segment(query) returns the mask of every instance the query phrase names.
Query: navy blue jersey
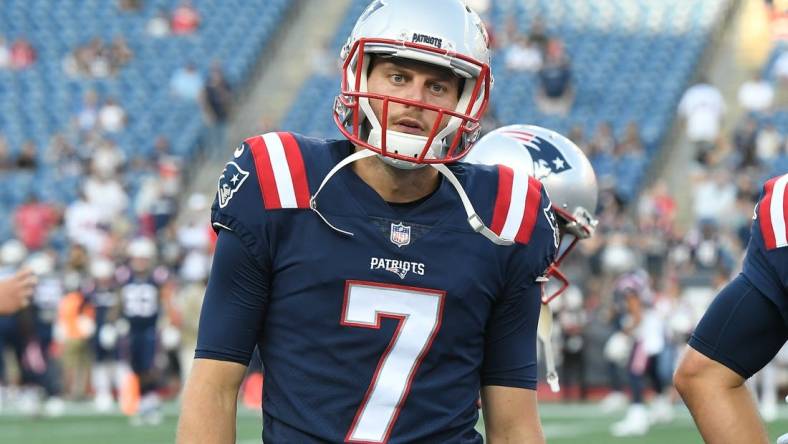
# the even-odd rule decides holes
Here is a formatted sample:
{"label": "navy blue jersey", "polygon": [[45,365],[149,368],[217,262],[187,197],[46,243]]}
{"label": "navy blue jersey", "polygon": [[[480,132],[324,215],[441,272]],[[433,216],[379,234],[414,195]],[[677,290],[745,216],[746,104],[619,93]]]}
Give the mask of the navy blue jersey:
{"label": "navy blue jersey", "polygon": [[256,344],[260,349],[266,373],[264,392],[264,441],[269,442],[483,442],[473,428],[479,416],[476,402],[481,385],[536,388],[536,329],[541,295],[540,278],[556,254],[555,233],[549,214],[550,202],[537,180],[515,174],[508,168],[457,163],[450,166],[484,221],[494,231],[518,242],[510,246],[497,246],[470,228],[461,201],[451,184],[444,179],[432,195],[411,207],[392,207],[349,168],[342,169],[326,184],[315,203],[320,215],[310,209],[310,198],[330,169],[353,150],[349,141],[324,141],[278,132],[249,139],[241,145],[219,178],[217,198],[212,209],[212,221],[220,236],[201,316],[196,357],[232,361],[247,365]]}
{"label": "navy blue jersey", "polygon": [[756,207],[751,232],[751,236],[743,266],[743,273],[750,283],[778,306],[784,319],[788,324],[788,245],[786,223],[788,215],[788,197],[785,189],[788,184],[788,173],[771,179],[766,182],[759,202]]}
{"label": "navy blue jersey", "polygon": [[101,284],[95,281],[90,281],[82,290],[85,296],[85,301],[95,309],[95,319],[96,327],[99,328],[110,319],[108,319],[117,309],[120,302],[120,296],[117,289],[114,284]]}
{"label": "navy blue jersey", "polygon": [[59,278],[53,275],[40,276],[32,297],[32,305],[35,315],[36,323],[50,325],[54,323],[58,314],[59,303],[64,295],[64,288]]}
{"label": "navy blue jersey", "polygon": [[168,271],[162,267],[157,267],[149,273],[135,273],[129,270],[119,272],[121,283],[119,287],[122,305],[122,314],[129,322],[132,333],[136,330],[145,330],[155,327],[161,310],[160,290],[168,277]]}

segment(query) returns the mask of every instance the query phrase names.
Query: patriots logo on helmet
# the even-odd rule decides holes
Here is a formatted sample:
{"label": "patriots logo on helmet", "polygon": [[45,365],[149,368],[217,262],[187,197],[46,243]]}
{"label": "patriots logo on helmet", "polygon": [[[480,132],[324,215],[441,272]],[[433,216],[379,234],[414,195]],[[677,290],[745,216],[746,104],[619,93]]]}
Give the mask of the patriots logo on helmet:
{"label": "patriots logo on helmet", "polygon": [[223,172],[218,181],[218,196],[220,208],[225,208],[235,193],[238,191],[249,175],[249,172],[245,171],[236,163],[231,161],[227,163]]}
{"label": "patriots logo on helmet", "polygon": [[524,131],[506,131],[505,134],[521,142],[527,149],[533,161],[533,166],[534,176],[540,180],[552,174],[558,174],[572,169],[572,165],[569,164],[561,152],[549,141]]}

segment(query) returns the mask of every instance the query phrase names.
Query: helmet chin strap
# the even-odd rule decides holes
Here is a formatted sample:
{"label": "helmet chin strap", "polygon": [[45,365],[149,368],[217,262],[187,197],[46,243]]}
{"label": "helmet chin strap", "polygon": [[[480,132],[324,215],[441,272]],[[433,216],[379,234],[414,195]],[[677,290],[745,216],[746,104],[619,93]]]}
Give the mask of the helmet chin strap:
{"label": "helmet chin strap", "polygon": [[[509,239],[501,238],[486,226],[478,215],[459,181],[453,173],[443,164],[428,164],[446,177],[458,193],[468,217],[467,219],[472,229],[476,232],[481,234],[495,244],[506,246],[511,245],[515,242]],[[329,227],[337,232],[347,236],[355,236],[352,232],[338,228],[329,222],[319,211],[317,205],[317,197],[329,180],[340,170],[351,163],[365,158],[377,155],[377,153],[366,149],[362,149],[348,156],[333,167],[322,181],[315,193],[310,198],[310,209],[316,213]]]}
{"label": "helmet chin strap", "polygon": [[336,174],[341,169],[349,164],[358,160],[376,155],[376,153],[370,150],[364,149],[356,152],[348,156],[333,167],[322,181],[315,193],[311,196],[309,201],[310,209],[316,213],[329,227],[337,232],[347,236],[354,236],[354,233],[340,229],[331,224],[320,212],[317,207],[317,198],[320,192],[328,182],[332,176]]}
{"label": "helmet chin strap", "polygon": [[[386,130],[386,146],[394,146],[405,152],[422,152],[428,139],[427,137],[390,130]],[[381,160],[388,164],[397,168],[409,170],[422,168],[426,165],[380,155]],[[368,140],[369,144],[376,147],[382,147],[382,131],[379,125],[374,125],[369,133]],[[433,141],[428,151],[432,153],[440,152],[442,145],[437,136]],[[394,152],[401,154],[397,151]]]}
{"label": "helmet chin strap", "polygon": [[466,211],[467,219],[470,225],[474,231],[481,234],[495,244],[506,246],[514,244],[513,240],[502,238],[486,226],[478,215],[459,181],[449,168],[442,164],[429,164],[439,172],[445,176],[454,187],[458,194]]}

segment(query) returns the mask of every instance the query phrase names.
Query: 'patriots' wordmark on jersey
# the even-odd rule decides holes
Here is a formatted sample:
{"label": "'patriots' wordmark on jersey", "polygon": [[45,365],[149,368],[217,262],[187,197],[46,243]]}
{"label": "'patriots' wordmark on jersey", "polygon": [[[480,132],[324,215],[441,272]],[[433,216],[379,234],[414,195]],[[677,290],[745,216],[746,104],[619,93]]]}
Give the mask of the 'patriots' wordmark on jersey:
{"label": "'patriots' wordmark on jersey", "polygon": [[420,262],[407,261],[377,257],[372,257],[370,260],[370,270],[382,269],[393,273],[400,277],[400,279],[404,279],[411,271],[420,276],[425,276],[425,264]]}
{"label": "'patriots' wordmark on jersey", "polygon": [[788,186],[788,173],[775,177],[766,182],[764,194],[756,209],[760,218],[760,225],[764,240],[767,250],[784,247],[788,246],[788,229],[786,225],[786,220],[788,217],[788,196],[786,196],[786,189]]}
{"label": "'patriots' wordmark on jersey", "polygon": [[236,163],[231,161],[227,163],[223,172],[218,181],[218,192],[219,204],[221,208],[226,207],[230,200],[243,184],[249,175],[249,172],[244,170]]}
{"label": "'patriots' wordmark on jersey", "polygon": [[518,140],[526,147],[533,161],[533,166],[534,176],[540,180],[552,174],[558,174],[566,171],[572,169],[572,165],[568,163],[566,159],[560,151],[547,140],[537,137],[530,133],[523,131],[508,131],[503,133]]}

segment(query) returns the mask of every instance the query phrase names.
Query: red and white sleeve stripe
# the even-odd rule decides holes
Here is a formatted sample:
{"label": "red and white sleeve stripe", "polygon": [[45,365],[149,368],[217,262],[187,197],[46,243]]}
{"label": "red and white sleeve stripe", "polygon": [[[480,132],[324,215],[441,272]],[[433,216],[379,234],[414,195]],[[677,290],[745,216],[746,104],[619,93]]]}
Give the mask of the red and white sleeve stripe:
{"label": "red and white sleeve stripe", "polygon": [[310,195],[308,181],[302,155],[297,141],[292,134],[285,132],[278,132],[261,135],[247,140],[251,148],[260,187],[266,209],[309,208]]}
{"label": "red and white sleeve stripe", "polygon": [[499,179],[498,190],[490,229],[502,238],[525,244],[529,242],[538,217],[538,212],[541,206],[541,189],[542,185],[539,181],[525,173],[499,164]]}
{"label": "red and white sleeve stripe", "polygon": [[786,188],[788,184],[788,173],[773,178],[766,182],[764,194],[758,205],[758,214],[761,230],[767,250],[784,247],[788,246],[788,230],[786,227],[786,221],[788,218],[788,197],[786,192]]}

